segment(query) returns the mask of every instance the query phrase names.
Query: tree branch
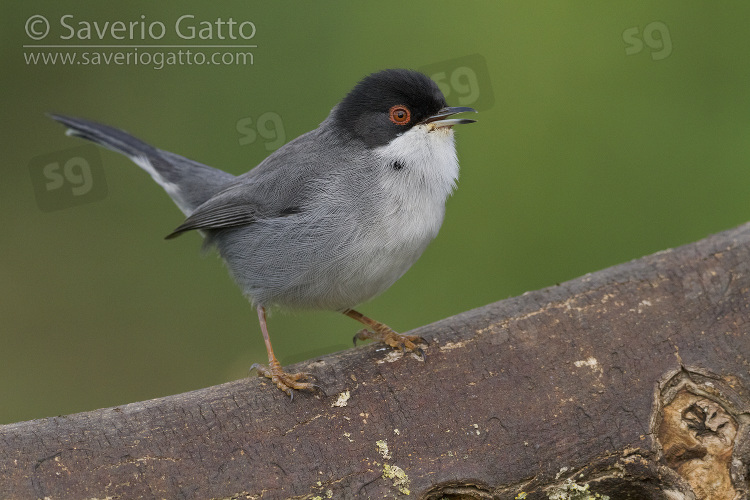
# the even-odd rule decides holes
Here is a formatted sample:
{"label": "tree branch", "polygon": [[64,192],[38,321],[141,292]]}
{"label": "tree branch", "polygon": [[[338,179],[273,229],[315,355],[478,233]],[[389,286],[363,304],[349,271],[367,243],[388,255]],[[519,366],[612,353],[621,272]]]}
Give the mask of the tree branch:
{"label": "tree branch", "polygon": [[250,378],[179,395],[90,412],[0,426],[0,498],[164,497],[169,498],[376,498],[414,495],[419,498],[514,498],[524,491],[526,498],[563,498],[560,492],[580,488],[615,498],[668,498],[743,498],[747,493],[750,408],[750,224],[674,250],[669,250],[552,287],[482,307],[412,331],[430,340],[425,362],[373,344],[301,363],[290,369],[312,372],[330,396],[299,394],[291,401],[263,378]]}

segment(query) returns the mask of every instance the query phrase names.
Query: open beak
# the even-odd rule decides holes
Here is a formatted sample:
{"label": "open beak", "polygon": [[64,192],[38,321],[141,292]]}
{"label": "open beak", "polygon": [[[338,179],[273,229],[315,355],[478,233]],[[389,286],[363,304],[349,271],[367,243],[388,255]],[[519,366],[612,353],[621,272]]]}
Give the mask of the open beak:
{"label": "open beak", "polygon": [[436,114],[432,115],[421,122],[421,124],[433,124],[435,128],[450,127],[454,125],[472,123],[476,121],[471,119],[463,119],[447,118],[459,113],[468,112],[478,112],[474,109],[469,107],[445,107],[438,111]]}

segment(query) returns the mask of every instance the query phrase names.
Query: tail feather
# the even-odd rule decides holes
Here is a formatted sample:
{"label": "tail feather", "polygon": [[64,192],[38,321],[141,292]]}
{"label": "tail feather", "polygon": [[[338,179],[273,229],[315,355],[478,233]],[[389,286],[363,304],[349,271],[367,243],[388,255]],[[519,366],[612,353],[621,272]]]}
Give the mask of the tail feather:
{"label": "tail feather", "polygon": [[67,134],[89,140],[128,157],[135,163],[149,173],[156,182],[164,188],[167,193],[187,216],[203,203],[235,179],[233,175],[169,152],[158,149],[121,130],[83,119],[54,114],[49,114],[50,117],[68,127]]}

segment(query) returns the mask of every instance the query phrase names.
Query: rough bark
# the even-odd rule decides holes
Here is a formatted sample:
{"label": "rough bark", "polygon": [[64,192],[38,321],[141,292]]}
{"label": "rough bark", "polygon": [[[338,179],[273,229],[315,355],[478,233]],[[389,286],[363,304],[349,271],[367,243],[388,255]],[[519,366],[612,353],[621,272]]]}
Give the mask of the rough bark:
{"label": "rough bark", "polygon": [[379,498],[412,495],[418,498],[592,498],[672,498],[729,499],[746,497],[750,444],[747,427],[750,420],[750,224],[700,241],[474,310],[413,331],[431,341],[424,361],[373,344],[315,359],[291,368],[312,372],[330,396],[299,394],[292,401],[262,378],[249,378],[180,395],[79,414],[0,426],[0,498]]}

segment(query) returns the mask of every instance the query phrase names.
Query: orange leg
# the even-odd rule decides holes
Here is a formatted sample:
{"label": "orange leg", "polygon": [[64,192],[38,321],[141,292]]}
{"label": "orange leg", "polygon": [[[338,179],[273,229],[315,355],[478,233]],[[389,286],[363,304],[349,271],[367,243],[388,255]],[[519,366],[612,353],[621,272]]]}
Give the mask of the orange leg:
{"label": "orange leg", "polygon": [[282,367],[276,358],[273,352],[267,327],[265,310],[262,306],[258,306],[257,309],[260,324],[267,350],[269,362],[268,366],[257,364],[253,364],[251,368],[256,370],[259,376],[264,376],[268,378],[281,390],[291,397],[293,397],[292,389],[307,390],[320,389],[317,385],[306,382],[299,382],[299,380],[311,376],[306,373],[299,373],[291,374],[283,371]]}
{"label": "orange leg", "polygon": [[386,325],[370,318],[352,309],[348,309],[342,312],[348,316],[371,328],[373,331],[362,329],[354,336],[353,340],[355,344],[359,340],[373,339],[385,343],[391,347],[400,349],[403,351],[408,350],[417,353],[424,359],[424,351],[415,344],[423,343],[427,342],[421,337],[414,335],[403,335],[396,332]]}

